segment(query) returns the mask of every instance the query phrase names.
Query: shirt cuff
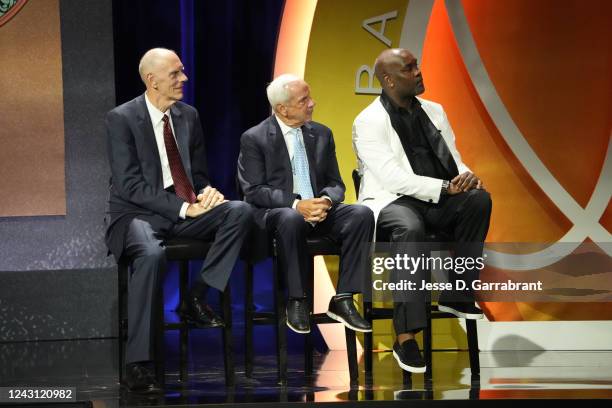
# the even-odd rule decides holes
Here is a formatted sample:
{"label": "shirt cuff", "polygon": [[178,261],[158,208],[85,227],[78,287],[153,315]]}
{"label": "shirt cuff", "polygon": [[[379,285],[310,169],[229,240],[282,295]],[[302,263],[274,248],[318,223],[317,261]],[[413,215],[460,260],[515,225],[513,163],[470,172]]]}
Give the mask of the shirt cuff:
{"label": "shirt cuff", "polygon": [[321,196],[321,198],[325,198],[326,199],[330,202],[329,208],[330,210],[333,205],[333,201],[329,196],[325,195]]}
{"label": "shirt cuff", "polygon": [[297,203],[301,200],[295,199],[292,205],[292,209],[296,210],[297,208]]}
{"label": "shirt cuff", "polygon": [[182,205],[182,206],[179,213],[179,217],[182,219],[186,219],[186,213],[188,208],[190,204],[186,202],[185,201]]}

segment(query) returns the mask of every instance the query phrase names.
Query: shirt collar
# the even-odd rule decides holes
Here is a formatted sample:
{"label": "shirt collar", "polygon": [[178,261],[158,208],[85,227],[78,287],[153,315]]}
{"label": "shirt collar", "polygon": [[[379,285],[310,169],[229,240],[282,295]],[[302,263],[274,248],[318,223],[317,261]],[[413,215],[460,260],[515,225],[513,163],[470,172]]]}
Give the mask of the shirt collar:
{"label": "shirt collar", "polygon": [[[396,104],[383,90],[381,96],[381,102],[385,108],[389,113],[393,112],[394,113],[410,113],[405,109]],[[414,108],[412,114],[421,106],[419,99],[413,96],[413,104]]]}
{"label": "shirt collar", "polygon": [[283,136],[285,136],[294,129],[297,129],[291,127],[286,124],[279,118],[274,113],[275,118],[279,125]]}
{"label": "shirt collar", "polygon": [[148,112],[150,116],[152,123],[154,127],[162,121],[164,115],[166,115],[167,114],[170,118],[169,109],[166,112],[162,112],[153,105],[149,99],[146,93],[145,94],[145,100]]}

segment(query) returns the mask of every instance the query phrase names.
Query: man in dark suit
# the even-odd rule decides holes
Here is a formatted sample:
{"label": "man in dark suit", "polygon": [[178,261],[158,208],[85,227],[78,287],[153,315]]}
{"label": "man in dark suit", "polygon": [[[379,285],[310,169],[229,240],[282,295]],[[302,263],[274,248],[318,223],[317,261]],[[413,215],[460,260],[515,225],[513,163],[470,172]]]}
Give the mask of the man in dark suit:
{"label": "man in dark suit", "polygon": [[238,167],[238,177],[247,202],[253,205],[256,223],[278,239],[281,265],[286,270],[288,281],[287,326],[299,333],[310,333],[308,306],[303,288],[309,261],[306,245],[307,236],[328,236],[341,243],[340,272],[336,295],[330,301],[328,315],[351,329],[364,332],[371,332],[371,325],[358,314],[353,302],[353,294],[362,292],[368,271],[369,252],[366,246],[372,238],[374,222],[372,213],[366,206],[342,204],[345,188],[340,176],[331,129],[311,120],[314,105],[308,84],[296,76],[286,74],[278,77],[266,89],[274,114],[242,135]]}
{"label": "man in dark suit", "polygon": [[171,50],[157,48],[150,50],[142,57],[139,67],[141,77],[147,88],[144,94],[110,111],[106,118],[109,160],[112,174],[109,201],[109,223],[106,235],[107,245],[116,258],[126,257],[132,262],[128,288],[128,337],[126,355],[126,385],[131,391],[158,392],[159,387],[150,371],[152,356],[152,332],[156,290],[164,274],[166,266],[164,239],[175,237],[214,240],[198,278],[192,287],[187,300],[181,304],[179,311],[183,319],[202,327],[221,326],[223,322],[204,301],[209,285],[223,292],[252,222],[251,206],[239,201],[228,202],[220,192],[211,187],[207,174],[206,156],[203,132],[196,109],[179,101],[183,98],[183,84],[188,80],[179,57]]}

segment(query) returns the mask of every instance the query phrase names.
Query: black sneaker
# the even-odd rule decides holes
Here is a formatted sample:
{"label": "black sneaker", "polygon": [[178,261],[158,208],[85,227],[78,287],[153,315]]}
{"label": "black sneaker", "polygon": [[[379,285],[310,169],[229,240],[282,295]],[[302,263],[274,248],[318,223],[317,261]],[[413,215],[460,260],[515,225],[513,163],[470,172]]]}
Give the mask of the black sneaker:
{"label": "black sneaker", "polygon": [[477,320],[482,319],[484,315],[481,309],[476,306],[474,302],[438,302],[438,311],[450,313],[460,318],[472,320]]}
{"label": "black sneaker", "polygon": [[310,314],[306,299],[300,298],[293,298],[288,300],[286,308],[287,318],[287,326],[296,333],[305,334],[310,333],[309,317]]}
{"label": "black sneaker", "polygon": [[330,301],[328,310],[326,314],[331,318],[343,324],[350,329],[361,332],[371,332],[372,330],[371,324],[360,315],[356,309],[354,304],[352,295],[345,296],[334,296]]}
{"label": "black sneaker", "polygon": [[393,355],[400,367],[404,370],[413,373],[424,373],[426,370],[426,364],[422,357],[416,340],[411,339],[403,342],[401,345],[396,341],[393,346]]}

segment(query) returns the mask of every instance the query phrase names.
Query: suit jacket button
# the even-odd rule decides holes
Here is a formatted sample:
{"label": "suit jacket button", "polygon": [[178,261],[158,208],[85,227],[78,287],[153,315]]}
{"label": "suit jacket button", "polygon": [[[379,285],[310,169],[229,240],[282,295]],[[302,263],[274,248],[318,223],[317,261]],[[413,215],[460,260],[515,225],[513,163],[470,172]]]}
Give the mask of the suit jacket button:
{"label": "suit jacket button", "polygon": [[433,202],[433,199],[431,199],[427,200],[431,203]]}

